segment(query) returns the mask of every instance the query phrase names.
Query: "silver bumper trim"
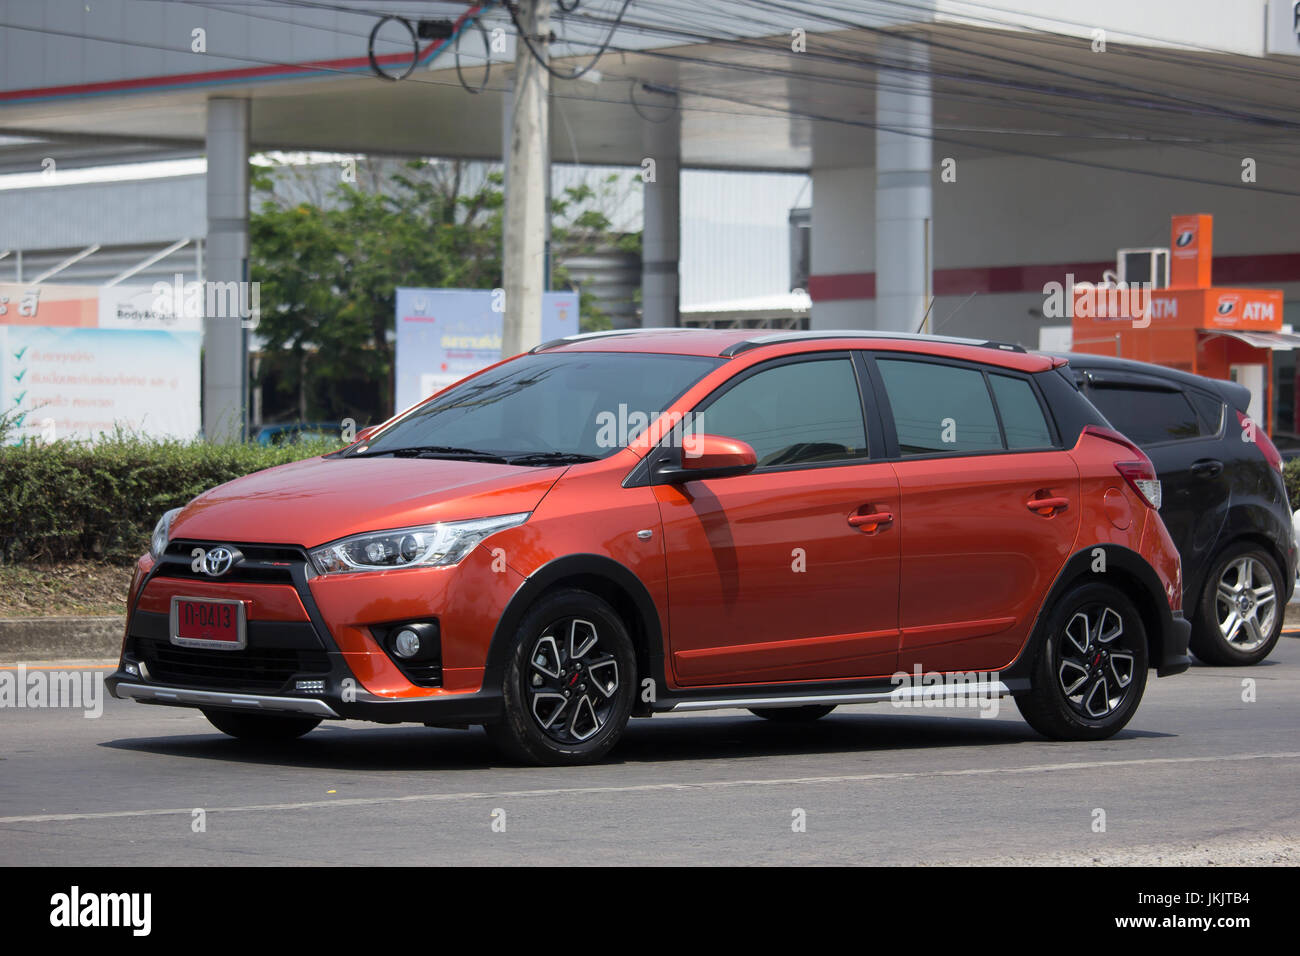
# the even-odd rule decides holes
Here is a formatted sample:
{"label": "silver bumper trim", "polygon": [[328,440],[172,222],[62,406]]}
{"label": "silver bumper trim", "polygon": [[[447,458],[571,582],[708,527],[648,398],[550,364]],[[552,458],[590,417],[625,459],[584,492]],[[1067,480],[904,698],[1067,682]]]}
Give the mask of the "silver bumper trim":
{"label": "silver bumper trim", "polygon": [[129,698],[139,701],[189,705],[234,708],[245,710],[304,714],[326,718],[340,718],[326,701],[316,699],[244,694],[125,683],[119,683],[114,690],[114,696],[122,699]]}
{"label": "silver bumper trim", "polygon": [[920,702],[974,697],[978,699],[1000,697],[1010,694],[1009,688],[1002,681],[981,681],[963,684],[910,687],[900,687],[892,691],[836,694],[793,695],[774,697],[743,697],[727,699],[687,699],[674,702],[668,710],[678,712],[729,709],[799,707],[813,705],[842,705],[893,702],[904,705]]}

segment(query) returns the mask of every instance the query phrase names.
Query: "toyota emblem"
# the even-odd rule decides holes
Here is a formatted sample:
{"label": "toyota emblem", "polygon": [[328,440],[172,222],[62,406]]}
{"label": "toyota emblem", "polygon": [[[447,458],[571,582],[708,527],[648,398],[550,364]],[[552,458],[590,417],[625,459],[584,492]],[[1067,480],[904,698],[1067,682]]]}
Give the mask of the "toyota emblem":
{"label": "toyota emblem", "polygon": [[231,549],[224,547],[217,547],[209,550],[203,555],[203,570],[210,576],[215,577],[220,576],[228,572],[236,561],[236,554]]}

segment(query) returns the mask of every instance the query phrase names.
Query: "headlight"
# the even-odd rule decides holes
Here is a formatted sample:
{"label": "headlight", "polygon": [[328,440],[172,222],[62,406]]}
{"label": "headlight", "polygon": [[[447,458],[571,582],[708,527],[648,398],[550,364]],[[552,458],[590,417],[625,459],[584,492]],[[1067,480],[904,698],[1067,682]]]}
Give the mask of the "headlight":
{"label": "headlight", "polygon": [[530,516],[528,512],[496,517],[452,522],[362,534],[343,539],[310,552],[314,566],[322,574],[380,570],[416,566],[447,566],[456,564],[482,540],[492,533],[521,524]]}
{"label": "headlight", "polygon": [[183,509],[175,508],[164,513],[157,523],[151,537],[150,554],[154,560],[160,560],[168,544],[171,520]]}

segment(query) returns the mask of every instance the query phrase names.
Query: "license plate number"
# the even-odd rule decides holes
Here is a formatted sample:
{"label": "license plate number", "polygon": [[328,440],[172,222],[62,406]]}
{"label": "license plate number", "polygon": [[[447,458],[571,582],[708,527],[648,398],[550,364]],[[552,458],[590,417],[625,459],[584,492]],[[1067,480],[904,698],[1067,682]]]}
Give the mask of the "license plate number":
{"label": "license plate number", "polygon": [[183,646],[235,650],[246,647],[245,609],[242,601],[223,599],[173,597],[171,602],[170,625],[171,643]]}

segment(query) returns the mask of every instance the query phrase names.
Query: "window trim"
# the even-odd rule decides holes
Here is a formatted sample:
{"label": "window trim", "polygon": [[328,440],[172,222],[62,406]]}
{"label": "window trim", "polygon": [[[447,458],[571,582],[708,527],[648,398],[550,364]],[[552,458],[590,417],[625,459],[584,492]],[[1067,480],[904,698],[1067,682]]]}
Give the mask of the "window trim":
{"label": "window trim", "polygon": [[[877,404],[880,409],[888,451],[887,461],[904,462],[1052,452],[1064,450],[1059,428],[1033,375],[997,366],[917,352],[881,352],[864,348],[864,357],[870,369]],[[994,411],[1002,447],[994,449],[962,450],[903,455],[899,444],[893,410],[881,373],[876,364],[878,359],[908,361],[959,368],[981,373],[990,402]],[[1049,431],[1051,445],[1019,448],[1009,448],[998,402],[989,379],[991,373],[1025,381],[1029,384]]]}

